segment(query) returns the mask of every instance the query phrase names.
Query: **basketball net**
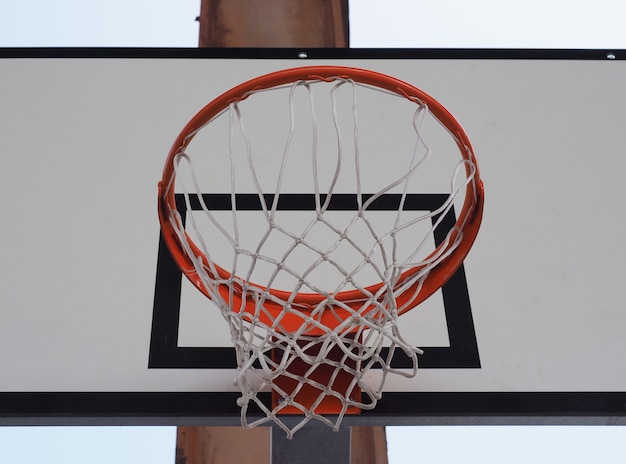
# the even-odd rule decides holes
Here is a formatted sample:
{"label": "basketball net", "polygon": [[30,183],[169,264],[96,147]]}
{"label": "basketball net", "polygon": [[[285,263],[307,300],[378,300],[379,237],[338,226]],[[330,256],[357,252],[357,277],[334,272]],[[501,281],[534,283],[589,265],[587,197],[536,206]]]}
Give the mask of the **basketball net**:
{"label": "basketball net", "polygon": [[[401,81],[364,70],[319,67],[291,70],[255,80],[231,90],[203,109],[185,128],[171,150],[160,187],[160,217],[164,237],[175,260],[192,283],[217,305],[229,328],[237,359],[236,387],[242,392],[238,401],[243,427],[250,428],[273,421],[290,436],[313,418],[337,429],[345,415],[375,408],[389,374],[415,377],[421,350],[401,336],[398,317],[430,296],[454,273],[469,250],[477,232],[482,211],[482,185],[470,143],[452,116],[429,96]],[[406,206],[415,191],[446,191],[443,202],[427,210],[410,210]],[[433,236],[446,216],[460,211],[458,219],[439,244],[433,244]],[[401,352],[413,367],[396,369],[392,361]],[[284,420],[287,415],[299,418],[294,422]],[[216,208],[216,197],[226,204]],[[265,399],[271,390],[272,404]]]}

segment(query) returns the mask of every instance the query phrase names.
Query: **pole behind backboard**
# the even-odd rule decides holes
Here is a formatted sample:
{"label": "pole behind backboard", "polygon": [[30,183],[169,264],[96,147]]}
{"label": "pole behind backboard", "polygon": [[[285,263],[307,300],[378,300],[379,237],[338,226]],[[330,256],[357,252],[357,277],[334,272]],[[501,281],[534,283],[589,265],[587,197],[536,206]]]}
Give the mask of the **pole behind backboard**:
{"label": "pole behind backboard", "polygon": [[[201,0],[199,47],[233,48],[239,47],[254,48],[270,47],[283,48],[346,48],[349,43],[348,0],[343,0],[303,0],[296,2],[292,0],[274,0],[263,2],[262,7],[254,0],[232,0],[225,2],[210,0]],[[200,445],[211,443],[211,453],[221,456],[222,462],[242,462],[241,457],[228,452],[240,447],[238,443],[247,442],[252,433],[237,428],[187,427],[178,427],[177,442],[177,453],[186,457],[186,464],[200,464],[209,461],[208,451]],[[359,427],[352,430],[351,462],[387,464],[385,427]],[[273,441],[274,448],[281,446],[263,432],[256,432],[256,446],[247,446],[259,458],[270,454],[270,445]]]}
{"label": "pole behind backboard", "polygon": [[261,2],[254,0],[231,0],[227,1],[201,0],[199,47],[230,48],[238,47],[257,48],[341,48],[349,46],[348,0],[300,0],[296,2],[292,0],[272,0]]}

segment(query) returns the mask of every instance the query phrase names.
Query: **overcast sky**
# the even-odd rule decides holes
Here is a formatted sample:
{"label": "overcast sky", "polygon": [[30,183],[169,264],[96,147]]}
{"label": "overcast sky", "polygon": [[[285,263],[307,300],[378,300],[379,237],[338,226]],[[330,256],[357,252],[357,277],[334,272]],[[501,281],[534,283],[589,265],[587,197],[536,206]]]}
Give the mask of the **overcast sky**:
{"label": "overcast sky", "polygon": [[[504,2],[500,0],[438,0],[426,1],[404,0],[352,0],[351,5],[351,42],[353,47],[578,48],[626,48],[623,19],[626,15],[626,3],[622,0],[526,0],[518,2]],[[198,39],[199,0],[3,0],[0,4],[0,47],[88,46],[177,47],[196,47]],[[615,462],[626,439],[624,427],[420,427],[416,428],[395,428],[388,433],[390,464],[425,462],[430,464],[445,463],[564,463]],[[0,428],[0,462],[27,464],[79,464],[129,463],[174,464],[175,428],[98,428]]]}
{"label": "overcast sky", "polygon": [[[457,0],[352,0],[350,4],[352,47],[466,47],[561,48],[626,48],[623,18],[626,11],[626,2],[619,0],[526,0],[522,1],[480,0],[467,1]],[[0,5],[0,46],[115,46],[194,47],[198,41],[198,24],[195,20],[199,13],[200,0],[3,0]]]}

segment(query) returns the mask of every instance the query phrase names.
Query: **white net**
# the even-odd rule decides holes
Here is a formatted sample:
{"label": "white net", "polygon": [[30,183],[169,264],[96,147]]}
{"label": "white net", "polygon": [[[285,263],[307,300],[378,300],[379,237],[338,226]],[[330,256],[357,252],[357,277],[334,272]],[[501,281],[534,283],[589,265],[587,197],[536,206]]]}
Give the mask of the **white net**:
{"label": "white net", "polygon": [[[340,78],[300,81],[284,86],[250,93],[189,134],[173,159],[175,174],[165,190],[176,189],[181,204],[166,215],[192,268],[184,271],[216,303],[229,326],[239,365],[235,381],[242,394],[240,400],[242,424],[250,428],[273,420],[290,436],[313,418],[338,429],[344,415],[374,408],[382,393],[388,374],[415,376],[419,349],[401,337],[397,316],[416,305],[428,274],[451,254],[463,239],[462,224],[441,233],[442,221],[463,204],[477,168],[459,153],[459,139],[431,113],[426,103]],[[410,206],[426,192],[447,192],[435,206]],[[391,363],[398,351],[411,360],[412,368],[395,369]],[[272,390],[273,404],[264,403],[260,393]],[[286,413],[300,417],[295,423],[283,420]],[[436,243],[436,231],[442,238]]]}

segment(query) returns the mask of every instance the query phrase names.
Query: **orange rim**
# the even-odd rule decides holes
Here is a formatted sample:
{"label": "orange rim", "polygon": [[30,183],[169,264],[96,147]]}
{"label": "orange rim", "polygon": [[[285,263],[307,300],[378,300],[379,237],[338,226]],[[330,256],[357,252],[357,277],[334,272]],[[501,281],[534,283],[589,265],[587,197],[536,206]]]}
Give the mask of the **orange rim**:
{"label": "orange rim", "polygon": [[[470,164],[475,167],[473,181],[468,183],[464,203],[455,225],[462,233],[461,241],[448,257],[431,270],[422,282],[419,294],[415,295],[419,282],[396,297],[397,307],[404,313],[421,303],[447,282],[458,269],[471,248],[478,232],[482,218],[484,193],[476,159],[468,137],[456,119],[436,100],[416,87],[395,78],[376,72],[350,67],[328,66],[312,66],[283,70],[258,77],[237,86],[222,94],[199,111],[188,123],[180,133],[170,149],[159,186],[159,218],[163,237],[175,262],[190,281],[209,298],[210,296],[194,269],[192,262],[183,249],[169,220],[169,211],[176,208],[174,187],[175,175],[174,164],[176,157],[186,149],[197,131],[234,102],[244,100],[254,92],[299,81],[310,81],[346,79],[384,89],[405,97],[411,101],[418,101],[427,105],[430,111],[454,136],[463,159],[469,162],[467,169],[469,176]],[[273,296],[284,301],[291,299],[293,307],[304,313],[302,317],[294,316],[281,319],[281,326],[287,330],[301,326],[303,318],[309,312],[327,299],[324,295],[315,293],[299,293],[292,297],[292,292],[269,288],[268,292]],[[350,317],[351,310],[362,310],[364,300],[368,299],[368,294],[356,289],[337,293],[332,298],[341,304],[318,322],[331,329],[339,325],[342,318]],[[257,313],[255,303],[249,300],[244,302],[240,292],[232,292],[225,284],[219,287],[220,294],[228,302],[233,296],[232,306],[253,314]],[[263,306],[275,319],[283,310],[283,306],[272,301],[266,301]],[[419,272],[424,267],[419,265],[404,272],[400,281],[404,281]],[[199,248],[189,239],[194,254],[207,264],[206,258]],[[227,270],[215,265],[219,279],[227,279],[232,276]],[[380,282],[366,287],[364,291],[374,294],[384,285]],[[425,261],[446,248],[441,244],[428,256]],[[264,290],[263,286],[250,283],[249,285]],[[265,322],[272,326],[270,318]],[[317,332],[313,328],[309,333]]]}

